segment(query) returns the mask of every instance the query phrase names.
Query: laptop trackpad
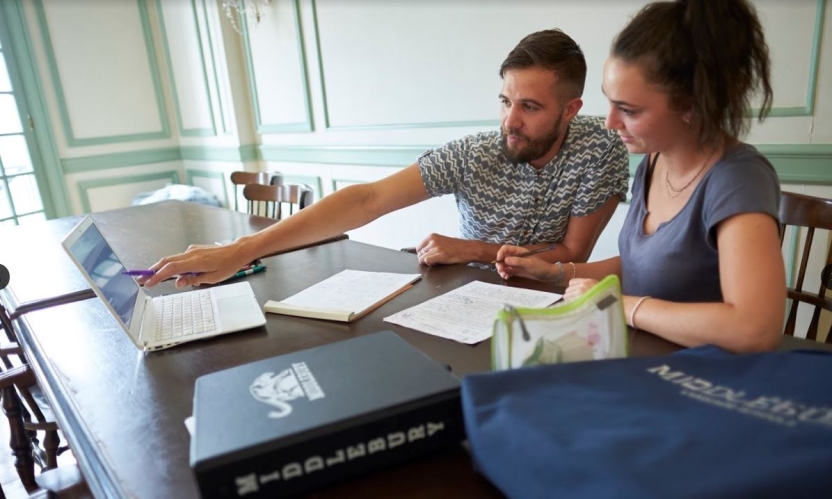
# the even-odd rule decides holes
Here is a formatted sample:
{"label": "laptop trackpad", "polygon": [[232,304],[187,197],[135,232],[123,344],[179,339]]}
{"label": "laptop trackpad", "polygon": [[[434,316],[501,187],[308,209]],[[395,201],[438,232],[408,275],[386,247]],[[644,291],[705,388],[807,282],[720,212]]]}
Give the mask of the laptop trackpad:
{"label": "laptop trackpad", "polygon": [[257,326],[259,321],[256,319],[263,314],[251,296],[245,295],[217,299],[217,303],[220,315],[220,319],[224,330],[231,330],[241,328],[248,328]]}

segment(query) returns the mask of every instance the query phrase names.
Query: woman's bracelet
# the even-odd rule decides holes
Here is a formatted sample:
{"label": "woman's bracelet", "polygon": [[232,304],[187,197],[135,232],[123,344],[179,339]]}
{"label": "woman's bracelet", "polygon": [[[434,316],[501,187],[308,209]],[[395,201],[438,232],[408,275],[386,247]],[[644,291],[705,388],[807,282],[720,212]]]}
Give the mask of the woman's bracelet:
{"label": "woman's bracelet", "polygon": [[638,309],[646,299],[651,298],[648,296],[643,296],[638,300],[630,313],[628,326],[638,329],[634,321],[636,313]]}
{"label": "woman's bracelet", "polygon": [[554,279],[554,283],[558,284],[563,278],[565,274],[565,269],[564,271],[563,264],[559,261],[558,261],[554,264],[558,267],[559,271],[559,275]]}
{"label": "woman's bracelet", "polygon": [[[553,263],[558,267],[559,271],[559,275],[554,279],[554,283],[559,284],[565,276],[566,272],[562,262],[558,261]],[[577,272],[576,265],[572,262],[566,262],[572,266],[572,279],[576,278]]]}

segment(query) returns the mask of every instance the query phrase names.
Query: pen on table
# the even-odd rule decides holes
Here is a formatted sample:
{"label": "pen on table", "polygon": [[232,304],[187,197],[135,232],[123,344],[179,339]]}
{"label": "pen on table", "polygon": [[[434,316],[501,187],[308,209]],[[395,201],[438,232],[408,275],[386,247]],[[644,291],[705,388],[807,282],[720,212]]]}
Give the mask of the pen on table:
{"label": "pen on table", "polygon": [[262,265],[257,265],[247,269],[241,270],[236,273],[227,279],[225,281],[229,280],[242,277],[263,271],[266,269],[266,266],[261,264]]}
{"label": "pen on table", "polygon": [[237,278],[243,277],[249,275],[263,271],[266,269],[266,266],[262,264],[256,265],[248,265],[244,267],[233,275],[221,281],[216,284],[222,284]]}
{"label": "pen on table", "polygon": [[[534,250],[528,251],[514,255],[510,255],[508,256],[520,257],[524,257],[534,255],[548,251],[554,250],[557,246],[556,244],[552,244],[547,246],[539,248]],[[499,261],[495,260],[490,263],[495,265]],[[499,260],[501,264],[503,260]]]}

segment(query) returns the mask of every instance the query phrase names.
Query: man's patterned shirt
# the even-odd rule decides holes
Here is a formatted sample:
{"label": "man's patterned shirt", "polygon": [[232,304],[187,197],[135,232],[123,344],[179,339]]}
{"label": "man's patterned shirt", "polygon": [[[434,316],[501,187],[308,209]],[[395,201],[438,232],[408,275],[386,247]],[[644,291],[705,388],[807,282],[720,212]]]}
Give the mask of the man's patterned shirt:
{"label": "man's patterned shirt", "polygon": [[418,160],[422,179],[431,197],[447,194],[455,194],[460,219],[460,233],[463,238],[505,244],[526,245],[561,241],[566,233],[570,216],[580,217],[591,214],[616,194],[625,201],[629,179],[627,150],[617,135],[604,127],[603,118],[576,116],[569,125],[566,137],[557,155],[539,171],[527,163],[513,164],[504,154],[499,130],[467,136],[426,152]]}

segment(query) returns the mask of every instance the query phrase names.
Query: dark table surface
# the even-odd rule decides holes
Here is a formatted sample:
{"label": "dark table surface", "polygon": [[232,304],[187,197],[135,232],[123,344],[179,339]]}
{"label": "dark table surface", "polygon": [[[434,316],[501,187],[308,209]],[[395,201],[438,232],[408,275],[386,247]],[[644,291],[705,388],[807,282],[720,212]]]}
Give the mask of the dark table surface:
{"label": "dark table surface", "polygon": [[[474,280],[557,292],[557,288],[526,280],[503,282],[495,272],[463,266],[420,267],[415,255],[346,240],[342,240],[263,259],[269,270],[247,277],[260,302],[284,299],[344,269],[420,273],[423,278],[404,293],[358,321],[350,324],[267,314],[267,326],[147,354],[138,351],[98,299],[90,299],[29,313],[17,321],[19,338],[67,436],[93,492],[102,497],[195,497],[199,495],[188,464],[190,437],[182,421],[191,414],[194,381],[201,375],[250,362],[386,329],[391,330],[459,375],[490,370],[490,341],[470,346],[382,322],[383,318]],[[259,230],[274,221],[219,209],[179,202],[167,202],[95,214],[96,220],[117,253],[129,266],[146,267],[165,255],[182,251],[191,243],[209,244]],[[7,305],[86,288],[86,283],[59,245],[59,240],[80,220],[79,216],[34,226],[0,231],[20,243],[0,249],[0,261],[11,270],[11,285],[0,297]],[[459,448],[444,454],[357,479],[315,493],[314,497],[485,497],[500,495],[486,480],[473,472],[465,449]],[[637,332],[631,334],[631,355],[662,355],[680,347],[649,334]],[[784,338],[784,348],[804,346],[800,339]],[[162,284],[153,293],[177,292],[171,284]],[[30,260],[35,255],[47,263],[32,267]]]}

